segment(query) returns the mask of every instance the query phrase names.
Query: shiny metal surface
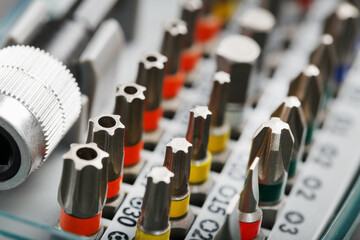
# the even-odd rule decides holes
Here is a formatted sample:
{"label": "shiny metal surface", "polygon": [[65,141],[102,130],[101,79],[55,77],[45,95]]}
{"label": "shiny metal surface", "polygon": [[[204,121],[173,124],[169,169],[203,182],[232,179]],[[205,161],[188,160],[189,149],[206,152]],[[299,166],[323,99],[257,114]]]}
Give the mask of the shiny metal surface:
{"label": "shiny metal surface", "polygon": [[[0,84],[0,90],[2,114],[0,120],[2,146],[9,146],[3,148],[0,172],[0,190],[12,188],[24,181],[30,173],[40,167],[79,116],[81,103],[80,91],[73,77],[62,64],[47,53],[41,50],[25,46],[14,46],[0,50],[0,73],[2,77]],[[11,169],[14,167],[18,168],[7,173],[7,169]]]}
{"label": "shiny metal surface", "polygon": [[145,105],[144,107],[145,111],[151,111],[157,109],[160,105],[162,97],[160,93],[162,93],[163,82],[165,66],[167,64],[168,58],[161,54],[157,52],[147,52],[142,55],[139,63],[138,74],[137,73],[136,83],[145,87],[146,87],[145,96]]}
{"label": "shiny metal surface", "polygon": [[96,216],[101,212],[106,200],[107,186],[107,167],[109,154],[103,151],[94,143],[88,143],[86,144],[71,144],[70,149],[63,157],[64,159],[63,169],[58,192],[58,202],[65,213],[78,218],[90,218]]}
{"label": "shiny metal surface", "polygon": [[145,97],[144,93],[146,90],[146,88],[142,86],[135,83],[128,83],[126,84],[122,84],[117,87],[116,94],[116,100],[115,105],[114,114],[121,116],[123,124],[125,125],[125,137],[124,142],[125,146],[132,146],[136,144],[141,140],[142,136],[142,132],[144,104]]}
{"label": "shiny metal surface", "polygon": [[164,233],[168,231],[170,226],[169,215],[170,208],[171,202],[171,180],[175,175],[165,167],[153,167],[147,175],[147,182],[141,210],[141,215],[138,221],[138,226],[142,231],[151,235],[159,235]]}
{"label": "shiny metal surface", "polygon": [[125,126],[121,122],[120,115],[114,115],[102,114],[89,120],[88,134],[87,143],[93,142],[97,144],[98,147],[109,154],[108,165],[108,182],[116,181],[122,174],[123,167],[124,149],[124,140]]}
{"label": "shiny metal surface", "polygon": [[182,8],[181,13],[181,18],[186,24],[188,30],[188,34],[185,35],[184,44],[185,48],[191,47],[193,43],[194,38],[195,28],[196,21],[199,16],[203,6],[203,2],[200,0],[182,0],[181,5]]}
{"label": "shiny metal surface", "polygon": [[181,197],[189,192],[189,183],[191,160],[192,144],[188,142],[185,138],[173,138],[166,146],[166,151],[165,155],[164,166],[172,172],[174,173],[174,177],[172,179],[172,185],[171,187],[172,197]]}
{"label": "shiny metal surface", "polygon": [[207,155],[207,148],[209,139],[209,135],[211,116],[212,115],[207,106],[198,106],[190,110],[190,117],[187,131],[186,136],[186,140],[193,145],[191,157],[192,160],[200,160],[204,159]]}

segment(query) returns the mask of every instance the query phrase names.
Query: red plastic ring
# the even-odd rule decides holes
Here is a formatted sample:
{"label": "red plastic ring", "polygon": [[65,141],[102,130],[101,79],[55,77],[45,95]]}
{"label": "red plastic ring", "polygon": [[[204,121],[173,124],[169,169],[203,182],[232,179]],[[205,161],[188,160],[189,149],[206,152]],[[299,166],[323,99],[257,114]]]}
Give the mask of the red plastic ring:
{"label": "red plastic ring", "polygon": [[222,25],[222,21],[218,18],[214,16],[206,18],[201,18],[197,20],[195,28],[195,41],[198,42],[202,43],[206,42],[210,40],[214,37],[221,31]]}
{"label": "red plastic ring", "polygon": [[60,214],[59,223],[62,229],[65,231],[79,235],[86,236],[90,236],[94,234],[99,231],[100,227],[101,218],[102,212],[101,212],[97,215],[94,217],[86,219],[82,219],[71,216],[67,214],[61,209]]}
{"label": "red plastic ring", "polygon": [[163,115],[163,111],[161,107],[158,107],[158,108],[152,111],[145,111],[143,117],[143,130],[147,132],[152,131],[158,128],[158,125],[159,121]]}
{"label": "red plastic ring", "polygon": [[142,140],[137,144],[132,146],[124,146],[124,166],[128,166],[133,165],[139,162],[140,158],[140,154],[142,149],[143,149],[144,143]]}
{"label": "red plastic ring", "polygon": [[256,222],[251,223],[239,222],[240,231],[241,239],[244,240],[251,240],[257,237],[259,233],[261,228],[262,218]]}
{"label": "red plastic ring", "polygon": [[163,98],[166,99],[170,99],[175,97],[183,86],[185,81],[185,77],[186,75],[184,72],[180,71],[173,75],[168,75],[164,77],[163,86]]}
{"label": "red plastic ring", "polygon": [[120,187],[123,181],[123,174],[117,179],[113,181],[109,182],[108,181],[107,187],[108,185],[107,195],[107,199],[109,199],[117,195],[120,191]]}
{"label": "red plastic ring", "polygon": [[180,69],[185,72],[187,73],[192,71],[196,66],[198,62],[202,55],[202,53],[200,49],[196,48],[193,47],[182,52],[180,59]]}

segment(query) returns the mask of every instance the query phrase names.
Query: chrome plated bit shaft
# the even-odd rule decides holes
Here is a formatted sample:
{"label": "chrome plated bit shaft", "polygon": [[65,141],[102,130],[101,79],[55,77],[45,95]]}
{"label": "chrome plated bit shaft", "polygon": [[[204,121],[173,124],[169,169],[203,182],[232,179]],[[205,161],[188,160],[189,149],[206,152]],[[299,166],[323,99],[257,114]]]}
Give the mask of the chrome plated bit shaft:
{"label": "chrome plated bit shaft", "polygon": [[148,235],[160,235],[165,233],[170,230],[169,214],[171,202],[171,180],[175,175],[165,167],[153,167],[147,176],[147,183],[142,205],[140,218],[139,218],[137,226],[143,232]]}
{"label": "chrome plated bit shaft", "polygon": [[112,182],[120,178],[123,172],[124,144],[124,136],[125,128],[123,124],[121,123],[119,115],[108,115],[102,114],[89,120],[89,125],[87,142],[93,142],[97,144],[100,149],[109,153],[108,176],[108,182]]}
{"label": "chrome plated bit shaft", "polygon": [[181,15],[181,19],[186,23],[188,31],[188,34],[185,35],[184,42],[184,47],[187,48],[191,47],[193,43],[194,39],[195,27],[196,21],[200,14],[200,12],[203,6],[203,4],[201,0],[183,0],[181,4],[182,10]]}
{"label": "chrome plated bit shaft", "polygon": [[288,178],[291,178],[295,176],[297,164],[300,158],[300,161],[303,154],[305,143],[305,135],[307,127],[304,113],[302,109],[301,104],[297,97],[292,96],[286,98],[278,108],[272,113],[271,117],[277,117],[288,124],[293,135],[294,139],[294,146],[289,168],[288,174]]}
{"label": "chrome plated bit shaft", "polygon": [[211,117],[211,113],[206,106],[198,106],[191,110],[190,111],[190,118],[188,127],[186,135],[186,140],[191,143],[192,143],[193,147],[192,152],[192,160],[203,160],[207,155],[207,149],[209,138],[209,134]]}

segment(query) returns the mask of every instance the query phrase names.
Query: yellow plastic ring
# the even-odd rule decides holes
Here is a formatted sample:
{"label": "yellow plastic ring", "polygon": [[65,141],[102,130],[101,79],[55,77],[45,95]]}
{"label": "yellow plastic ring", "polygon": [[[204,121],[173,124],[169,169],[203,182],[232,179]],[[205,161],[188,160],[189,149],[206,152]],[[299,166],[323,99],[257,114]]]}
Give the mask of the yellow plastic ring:
{"label": "yellow plastic ring", "polygon": [[226,147],[227,145],[227,143],[230,137],[230,131],[227,131],[225,134],[219,135],[210,134],[209,138],[208,149],[211,153],[215,153],[223,151]]}
{"label": "yellow plastic ring", "polygon": [[193,184],[195,184],[203,182],[207,180],[210,171],[212,159],[212,154],[208,151],[207,150],[207,155],[205,161],[199,161],[201,162],[193,161],[191,163],[191,168],[189,182]]}
{"label": "yellow plastic ring", "polygon": [[135,240],[169,240],[170,238],[170,227],[169,230],[167,232],[161,235],[151,235],[144,232],[138,227],[136,229]]}
{"label": "yellow plastic ring", "polygon": [[190,193],[184,198],[179,200],[177,199],[172,199],[171,201],[170,214],[170,218],[177,218],[183,216],[187,213],[189,207],[190,197]]}

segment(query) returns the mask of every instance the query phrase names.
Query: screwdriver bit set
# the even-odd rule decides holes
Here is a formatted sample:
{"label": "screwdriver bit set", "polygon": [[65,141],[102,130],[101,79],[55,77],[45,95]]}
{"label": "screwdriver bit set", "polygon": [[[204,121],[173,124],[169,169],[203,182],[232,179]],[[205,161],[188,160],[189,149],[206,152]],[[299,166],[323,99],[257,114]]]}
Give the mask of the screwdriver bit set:
{"label": "screwdriver bit set", "polygon": [[360,0],[350,0],[82,0],[52,1],[48,0],[1,1],[0,44],[0,118],[0,239],[100,239],[104,240],[183,239],[193,240],[228,239],[259,240],[360,239],[360,150],[357,146],[360,132],[360,53]]}

